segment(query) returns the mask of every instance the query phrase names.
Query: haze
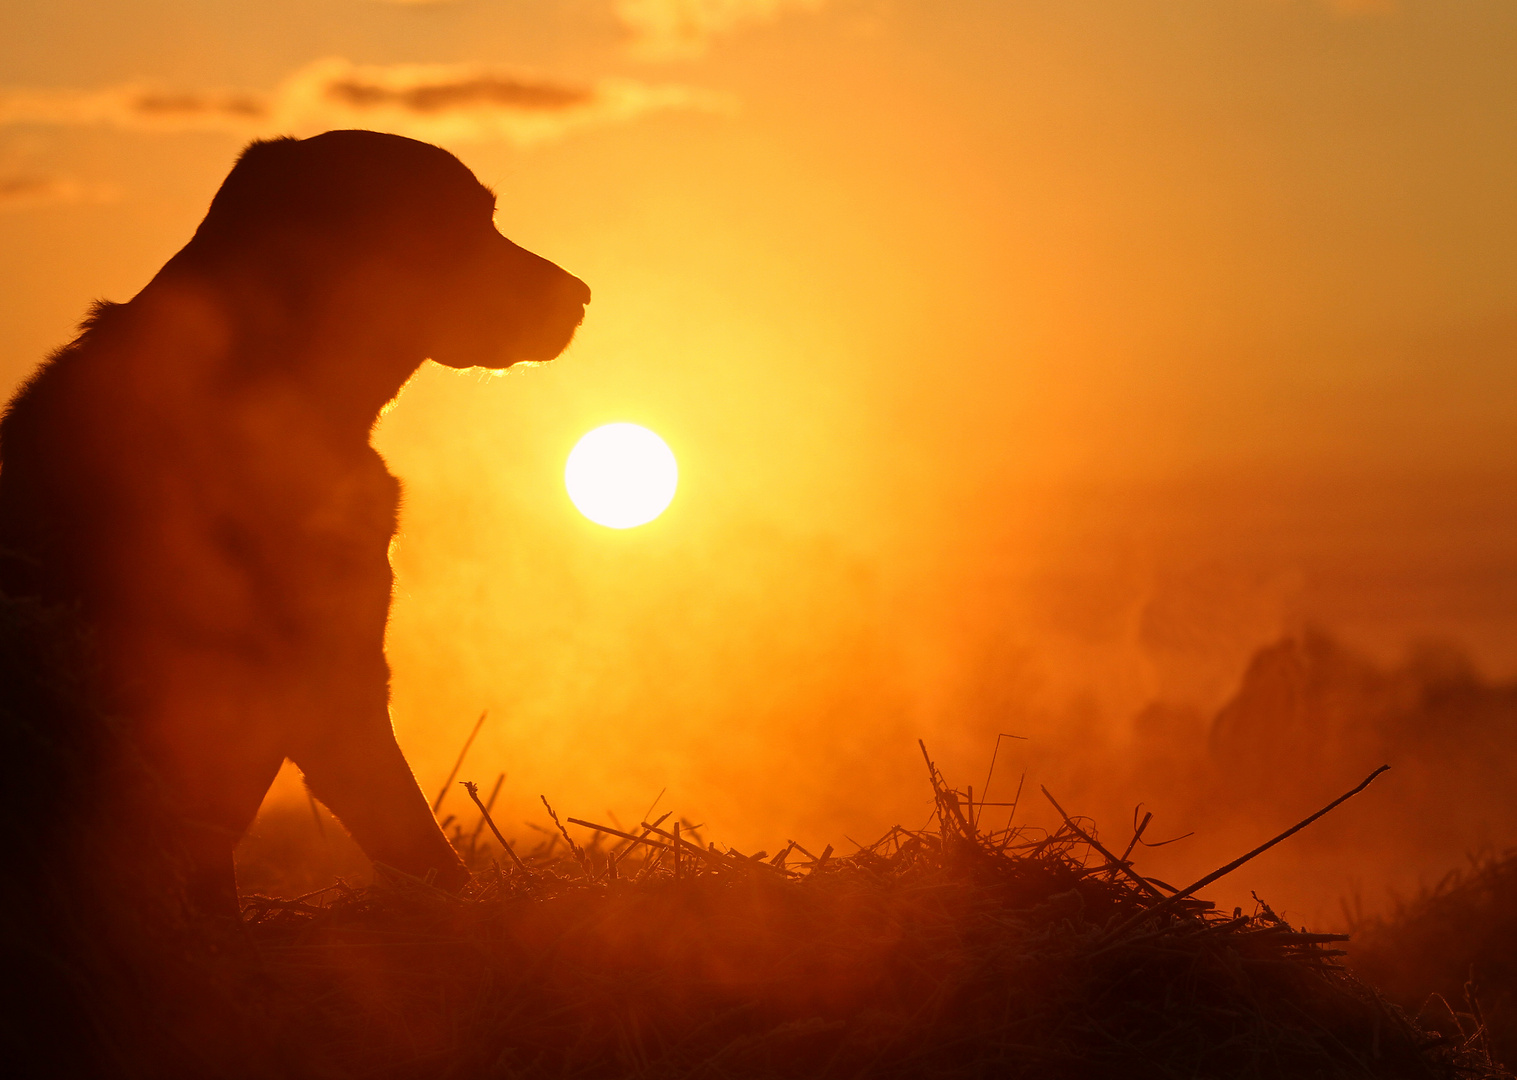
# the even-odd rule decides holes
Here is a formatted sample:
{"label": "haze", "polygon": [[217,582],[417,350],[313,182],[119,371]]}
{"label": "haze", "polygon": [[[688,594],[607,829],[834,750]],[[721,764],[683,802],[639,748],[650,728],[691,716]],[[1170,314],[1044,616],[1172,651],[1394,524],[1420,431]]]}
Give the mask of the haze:
{"label": "haze", "polygon": [[[1316,626],[1367,672],[1420,682],[1405,650],[1428,640],[1494,702],[1517,675],[1517,12],[1506,2],[1227,0],[1170,3],[863,0],[461,0],[455,3],[4,2],[0,9],[0,379],[10,389],[70,333],[92,298],[129,299],[187,239],[243,143],[258,135],[373,126],[439,142],[499,190],[502,231],[589,281],[596,297],[575,346],[554,364],[497,377],[424,368],[383,421],[375,440],[407,487],[390,640],[396,729],[425,789],[437,790],[480,709],[492,711],[461,775],[485,783],[506,770],[503,820],[541,819],[539,792],[570,814],[637,816],[655,796],[733,844],[840,843],[928,815],[919,735],[957,782],[981,786],[996,732],[1017,732],[990,797],[1009,796],[1021,771],[1120,835],[1135,802],[1156,812],[1156,834],[1199,833],[1162,853],[1177,877],[1198,876],[1349,788],[1381,761],[1360,744],[1303,745],[1288,761],[1218,756],[1213,716],[1236,693],[1257,650]],[[1517,809],[1473,793],[1460,827],[1366,852],[1378,805],[1434,815],[1448,792],[1413,756],[1347,809],[1339,832],[1261,866],[1249,882],[1298,913],[1330,910],[1351,889],[1373,904],[1461,861],[1467,847],[1517,842]],[[680,459],[680,498],[651,525],[616,534],[583,520],[562,493],[563,458],[584,431],[620,419],[659,431]],[[1298,767],[1307,781],[1228,809],[1229,778]],[[1508,712],[1494,706],[1481,750],[1495,788],[1516,759]],[[290,777],[266,808],[305,801]]]}

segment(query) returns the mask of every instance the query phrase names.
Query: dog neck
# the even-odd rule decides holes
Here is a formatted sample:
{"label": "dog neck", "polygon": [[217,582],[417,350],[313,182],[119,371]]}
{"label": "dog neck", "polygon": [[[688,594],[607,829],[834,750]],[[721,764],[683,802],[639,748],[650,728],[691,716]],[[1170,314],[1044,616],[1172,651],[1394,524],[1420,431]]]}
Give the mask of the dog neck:
{"label": "dog neck", "polygon": [[392,319],[363,317],[324,296],[309,304],[291,305],[286,293],[265,289],[254,279],[215,281],[196,275],[159,275],[131,304],[176,339],[174,346],[151,361],[160,368],[183,367],[180,371],[160,370],[157,374],[212,386],[220,392],[253,400],[279,401],[294,422],[323,431],[334,440],[365,443],[378,417],[426,358],[426,346],[413,335],[397,332]]}
{"label": "dog neck", "polygon": [[[350,327],[330,327],[312,334],[309,339],[284,342],[280,353],[291,362],[279,380],[303,398],[312,412],[323,416],[333,432],[345,438],[361,436],[366,442],[380,415],[425,360],[425,352],[413,345],[393,340],[382,333],[357,331]],[[249,357],[255,365],[259,358]]]}

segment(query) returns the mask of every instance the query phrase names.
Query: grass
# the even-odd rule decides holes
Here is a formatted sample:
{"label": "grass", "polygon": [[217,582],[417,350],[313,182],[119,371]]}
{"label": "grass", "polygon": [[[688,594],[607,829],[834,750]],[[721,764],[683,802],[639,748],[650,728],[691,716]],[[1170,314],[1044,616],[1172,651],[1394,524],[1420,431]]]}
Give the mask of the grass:
{"label": "grass", "polygon": [[652,821],[629,830],[576,821],[529,853],[474,847],[480,870],[471,891],[456,897],[382,868],[371,887],[340,886],[296,900],[251,897],[239,931],[240,1008],[257,1011],[256,1046],[243,1055],[266,1075],[325,1077],[1149,1077],[1502,1077],[1478,1035],[1426,1030],[1341,964],[1341,935],[1311,934],[1286,924],[1267,907],[1228,913],[1141,875],[1075,818],[1050,836],[1016,829],[985,835],[972,824],[973,809],[931,769],[937,814],[924,830],[894,829],[869,848],[813,855],[788,842],[772,855],[710,846],[688,822]]}
{"label": "grass", "polygon": [[[372,886],[335,885],[298,899],[247,896],[240,920],[191,919],[173,903],[174,853],[148,849],[151,818],[113,819],[102,791],[153,808],[153,779],[90,696],[86,645],[51,630],[51,613],[0,603],[0,799],[7,887],[0,891],[0,960],[9,994],[0,1011],[0,1055],[11,1075],[333,1080],[729,1078],[1228,1077],[1509,1078],[1489,1060],[1481,1024],[1420,1024],[1342,964],[1341,938],[1290,927],[1267,907],[1219,912],[1202,898],[1142,875],[1127,856],[1104,847],[1090,822],[1067,816],[1055,833],[978,829],[973,806],[927,764],[936,813],[922,829],[895,828],[868,848],[811,853],[790,842],[766,854],[712,846],[689,821],[662,819],[623,829],[570,819],[534,850],[509,852],[486,818],[455,836],[476,867],[476,882],[460,896],[380,868]],[[1475,920],[1515,894],[1503,884],[1472,910],[1474,891],[1430,908]]]}
{"label": "grass", "polygon": [[1488,1041],[1494,1058],[1517,1062],[1517,851],[1472,858],[1469,867],[1453,872],[1413,900],[1399,903],[1390,914],[1354,925],[1354,966],[1402,1007],[1417,1015],[1422,1024],[1456,1038],[1468,1035]]}

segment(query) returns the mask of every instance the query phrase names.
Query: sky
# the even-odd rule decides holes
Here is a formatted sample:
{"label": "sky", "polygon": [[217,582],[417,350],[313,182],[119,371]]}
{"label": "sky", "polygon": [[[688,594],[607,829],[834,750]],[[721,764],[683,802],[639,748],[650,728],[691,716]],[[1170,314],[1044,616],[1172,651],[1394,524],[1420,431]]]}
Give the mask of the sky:
{"label": "sky", "polygon": [[[479,711],[491,711],[464,775],[506,773],[511,812],[530,818],[542,792],[574,813],[635,815],[658,794],[732,842],[823,841],[927,813],[918,736],[956,777],[979,776],[999,730],[1030,736],[1015,765],[1104,809],[1171,797],[1160,774],[1153,791],[1121,789],[1109,762],[1143,750],[1154,705],[1208,719],[1237,692],[1257,650],[1314,626],[1389,671],[1420,641],[1449,642],[1490,683],[1517,678],[1517,7],[1500,0],[1179,0],[1161,5],[1118,0],[264,0],[0,0],[0,383],[14,387],[98,299],[128,300],[188,238],[239,150],[250,138],[360,125],[443,144],[499,192],[501,230],[588,281],[595,297],[576,343],[552,365],[494,376],[424,367],[380,423],[374,440],[406,487],[390,643],[396,729],[425,789],[440,784]],[[619,534],[580,519],[562,491],[563,460],[581,433],[615,420],[659,431],[680,459],[680,494],[658,522]],[[1345,790],[1379,761],[1345,761],[1329,785]],[[1174,796],[1174,832],[1196,828],[1194,807]],[[1517,842],[1517,821],[1487,822],[1496,842]]]}

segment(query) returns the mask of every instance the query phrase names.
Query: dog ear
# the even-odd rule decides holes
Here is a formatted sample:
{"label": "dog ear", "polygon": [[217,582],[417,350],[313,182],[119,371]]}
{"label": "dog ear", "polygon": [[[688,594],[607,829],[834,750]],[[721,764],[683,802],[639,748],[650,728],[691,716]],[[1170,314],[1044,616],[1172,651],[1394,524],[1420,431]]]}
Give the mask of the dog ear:
{"label": "dog ear", "polygon": [[260,228],[266,228],[277,219],[280,209],[288,212],[293,202],[292,180],[298,154],[299,140],[286,136],[268,140],[256,140],[245,148],[214,197],[206,215],[195,235],[196,241],[211,242],[234,240]]}
{"label": "dog ear", "polygon": [[286,135],[267,139],[255,139],[245,147],[234,164],[234,168],[247,159],[261,157],[287,149],[290,145],[300,141],[293,136]]}

